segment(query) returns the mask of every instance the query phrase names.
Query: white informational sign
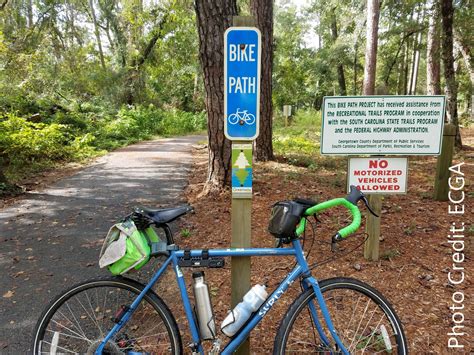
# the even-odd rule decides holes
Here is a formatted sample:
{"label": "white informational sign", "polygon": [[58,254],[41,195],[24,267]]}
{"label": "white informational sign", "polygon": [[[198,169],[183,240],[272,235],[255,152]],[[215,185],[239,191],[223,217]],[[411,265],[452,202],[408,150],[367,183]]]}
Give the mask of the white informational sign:
{"label": "white informational sign", "polygon": [[441,145],[445,111],[445,96],[349,96],[347,97],[325,97],[323,102],[321,144],[321,154],[338,155],[439,155],[441,151]]}
{"label": "white informational sign", "polygon": [[350,158],[348,165],[348,193],[350,190],[350,186],[354,185],[364,193],[392,194],[403,193],[407,193],[407,175],[408,167],[407,158]]}

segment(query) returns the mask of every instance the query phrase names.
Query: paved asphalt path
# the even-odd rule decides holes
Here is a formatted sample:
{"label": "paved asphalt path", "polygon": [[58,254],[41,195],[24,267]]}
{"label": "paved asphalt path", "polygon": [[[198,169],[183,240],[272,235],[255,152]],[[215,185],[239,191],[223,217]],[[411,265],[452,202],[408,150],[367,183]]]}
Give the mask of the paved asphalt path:
{"label": "paved asphalt path", "polygon": [[191,162],[191,147],[205,137],[199,136],[184,137],[143,142],[112,152],[73,176],[66,178],[39,192],[30,192],[14,204],[0,211],[0,319],[0,354],[23,354],[28,352],[34,325],[45,305],[64,288],[91,277],[108,274],[107,270],[100,270],[98,266],[98,256],[102,242],[110,226],[122,216],[127,215],[133,206],[166,207],[183,204],[182,192],[186,184]]}

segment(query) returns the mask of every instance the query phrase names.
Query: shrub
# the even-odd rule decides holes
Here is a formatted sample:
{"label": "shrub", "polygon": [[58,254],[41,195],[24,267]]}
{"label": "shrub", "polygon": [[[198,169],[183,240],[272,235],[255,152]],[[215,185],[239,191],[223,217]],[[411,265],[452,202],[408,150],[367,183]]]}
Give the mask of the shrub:
{"label": "shrub", "polygon": [[59,111],[49,116],[43,116],[43,123],[33,123],[12,113],[0,119],[0,163],[6,167],[9,175],[16,178],[27,175],[51,165],[58,161],[69,160],[81,160],[101,153],[104,149],[109,150],[141,140],[148,139],[156,135],[175,135],[184,134],[204,129],[206,125],[205,113],[198,114],[176,110],[168,110],[158,109],[153,106],[122,107],[116,114],[105,110],[98,112],[96,106],[87,107],[82,104],[83,109],[88,108],[90,111]]}
{"label": "shrub", "polygon": [[32,123],[25,120],[10,113],[0,124],[0,148],[3,156],[7,158],[10,163],[14,165],[19,165],[44,159],[56,160],[65,158],[69,155],[69,151],[64,148],[68,140],[68,134],[64,125],[56,124]]}
{"label": "shrub", "polygon": [[161,122],[160,133],[164,135],[177,135],[189,133],[206,129],[206,116],[204,112],[198,113],[194,113],[177,110],[170,110],[168,111],[162,111],[163,118]]}

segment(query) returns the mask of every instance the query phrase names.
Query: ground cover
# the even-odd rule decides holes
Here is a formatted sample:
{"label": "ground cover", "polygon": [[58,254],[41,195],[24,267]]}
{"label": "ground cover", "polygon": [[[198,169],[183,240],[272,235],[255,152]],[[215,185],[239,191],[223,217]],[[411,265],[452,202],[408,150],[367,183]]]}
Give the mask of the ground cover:
{"label": "ground cover", "polygon": [[[387,196],[383,199],[381,241],[381,259],[377,262],[369,262],[363,259],[363,248],[315,270],[315,274],[320,279],[338,276],[347,276],[360,279],[379,289],[392,303],[400,316],[405,328],[411,352],[415,354],[429,353],[446,354],[447,333],[453,325],[450,310],[453,285],[448,282],[447,274],[452,268],[452,249],[447,240],[451,219],[447,211],[448,202],[436,202],[431,199],[437,158],[431,157],[410,158],[409,169],[408,194]],[[307,197],[320,201],[345,195],[346,160],[342,158],[334,159],[322,158],[311,149],[311,154],[298,154],[312,164],[303,164],[280,154],[275,162],[259,163],[254,164],[254,194],[252,206],[252,247],[270,247],[274,245],[274,239],[266,230],[272,204],[277,201],[297,197]],[[198,248],[229,247],[231,238],[230,221],[231,195],[228,189],[219,194],[204,196],[200,194],[206,176],[207,160],[207,149],[196,149],[194,166],[186,195],[190,203],[195,207],[196,213],[184,221],[182,237],[178,240],[181,247]],[[348,216],[341,210],[334,210],[320,215],[321,223],[317,228],[315,242],[307,235],[305,246],[309,261],[322,260],[332,255],[328,243],[334,231],[348,223]],[[252,334],[252,353],[269,354],[280,319],[299,291],[296,285]],[[289,258],[252,258],[252,283],[267,283],[272,290],[294,264]],[[230,308],[230,261],[223,270],[206,270],[218,323],[222,321]],[[473,151],[468,149],[457,154],[454,160],[468,163],[462,168],[467,177],[465,190],[468,199],[474,197],[471,189],[474,170],[472,163]],[[472,258],[472,239],[474,231],[471,225],[466,231],[465,268],[471,270],[474,265]],[[339,245],[347,251],[358,244],[364,237],[361,233]],[[473,309],[465,309],[465,324],[466,329],[473,329]],[[474,130],[464,129],[465,144],[473,145]],[[469,278],[463,285],[462,291],[467,295],[472,293],[473,287],[472,282]],[[473,221],[474,211],[471,206],[466,206],[466,221]]]}

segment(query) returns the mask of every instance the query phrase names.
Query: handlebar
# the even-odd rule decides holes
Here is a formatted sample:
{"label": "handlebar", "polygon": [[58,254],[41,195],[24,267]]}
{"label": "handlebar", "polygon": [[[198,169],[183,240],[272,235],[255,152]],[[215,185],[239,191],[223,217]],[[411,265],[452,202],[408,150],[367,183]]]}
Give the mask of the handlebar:
{"label": "handlebar", "polygon": [[[349,195],[344,198],[338,198],[323,202],[307,209],[304,215],[309,216],[327,209],[338,206],[343,206],[349,210],[353,218],[351,224],[339,230],[333,238],[333,241],[338,241],[348,236],[356,231],[360,227],[361,219],[361,215],[358,207],[357,206],[358,201],[362,200],[372,214],[378,217],[369,205],[367,199],[363,193],[354,186],[351,186]],[[306,225],[306,219],[303,218],[297,228],[296,235],[299,236],[303,233]]]}

